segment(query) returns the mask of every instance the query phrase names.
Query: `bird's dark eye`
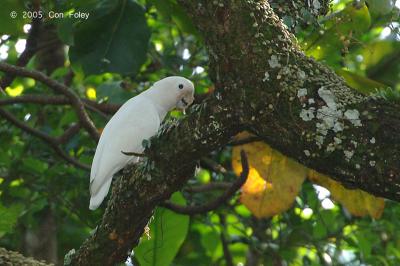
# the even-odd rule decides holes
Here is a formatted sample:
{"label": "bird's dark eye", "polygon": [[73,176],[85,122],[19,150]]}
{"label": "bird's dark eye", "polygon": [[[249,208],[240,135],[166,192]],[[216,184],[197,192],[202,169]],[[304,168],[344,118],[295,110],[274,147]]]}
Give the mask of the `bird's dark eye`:
{"label": "bird's dark eye", "polygon": [[183,84],[179,84],[178,88],[181,89],[183,89],[184,85],[183,87]]}

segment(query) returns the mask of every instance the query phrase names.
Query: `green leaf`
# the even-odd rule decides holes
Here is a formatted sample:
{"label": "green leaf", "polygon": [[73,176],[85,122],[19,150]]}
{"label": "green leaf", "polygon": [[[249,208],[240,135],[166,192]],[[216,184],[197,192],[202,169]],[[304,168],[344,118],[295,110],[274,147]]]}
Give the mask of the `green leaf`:
{"label": "green leaf", "polygon": [[67,109],[59,120],[59,122],[58,127],[60,128],[62,127],[70,124],[77,121],[78,119],[75,112],[73,110],[69,109]]}
{"label": "green leaf", "polygon": [[68,45],[73,46],[74,44],[74,40],[73,31],[74,33],[73,21],[69,19],[61,19],[63,20],[58,20],[57,27],[57,32],[60,39],[63,43]]}
{"label": "green leaf", "polygon": [[322,221],[318,220],[317,220],[313,227],[313,236],[318,239],[321,239],[327,235],[327,230],[326,226]]}
{"label": "green leaf", "polygon": [[145,62],[150,34],[146,21],[143,8],[138,4],[132,0],[121,0],[117,1],[107,0],[102,0],[95,8],[91,10],[88,20],[82,22],[76,25],[74,33],[74,41],[75,45],[71,47],[69,54],[72,63],[81,66],[86,75],[110,72],[126,75],[135,75],[140,69],[141,65]]}
{"label": "green leaf", "polygon": [[119,81],[117,82],[107,82],[102,84],[97,88],[96,93],[98,99],[107,99],[109,103],[116,103],[120,104],[124,103],[130,98],[134,96],[133,94],[122,89],[120,85],[122,83]]}
{"label": "green leaf", "polygon": [[369,11],[374,15],[383,15],[387,14],[391,12],[394,6],[394,1],[392,0],[367,0]]}
{"label": "green leaf", "polygon": [[[0,35],[4,34],[15,35],[23,32],[23,25],[28,21],[25,19],[23,19],[23,12],[27,10],[24,5],[22,0],[2,0],[1,2],[0,15],[1,19],[0,28]],[[15,18],[11,18],[11,12],[15,12],[16,16]]]}
{"label": "green leaf", "polygon": [[192,34],[197,36],[198,37],[200,36],[197,31],[191,20],[187,14],[182,8],[175,0],[153,0],[150,2],[152,2],[160,13],[166,18],[171,18],[178,27],[178,28],[184,32]]}
{"label": "green leaf", "polygon": [[365,64],[366,70],[366,75],[370,78],[375,80],[386,84],[389,86],[395,87],[400,80],[400,75],[397,74],[400,73],[400,64],[398,63],[400,59],[400,43],[396,41],[392,40],[384,40],[380,41],[374,42],[364,47],[362,55],[364,59],[363,63]]}
{"label": "green leaf", "polygon": [[32,157],[27,157],[29,158],[25,158],[22,162],[23,162],[23,166],[25,167],[27,171],[41,174],[45,172],[48,168],[48,164],[47,163],[40,160],[36,159]]}
{"label": "green leaf", "polygon": [[85,8],[88,9],[89,7],[93,7],[97,4],[98,0],[58,0],[57,7],[58,5],[59,9],[58,11],[62,11],[63,12],[73,9],[79,11],[83,9],[81,8]]}
{"label": "green leaf", "polygon": [[[154,219],[151,221],[150,228],[150,234],[151,238],[149,240],[144,236],[143,236],[139,245],[134,251],[136,259],[138,260],[141,266],[166,266],[170,265],[179,250],[187,235],[189,223],[189,217],[184,215],[177,214],[169,210],[162,208],[157,208],[154,215]],[[175,192],[171,198],[172,202],[182,205],[187,203],[180,192]]]}
{"label": "green leaf", "polygon": [[214,259],[214,260],[218,258],[222,253],[222,247],[220,239],[220,236],[218,232],[208,227],[205,231],[206,232],[202,234],[201,239],[201,243],[206,251],[207,251],[207,256]]}
{"label": "green leaf", "polygon": [[[6,149],[4,149],[0,147],[0,167],[4,167],[8,168],[11,163],[11,160],[9,155]],[[2,141],[1,145],[3,146],[6,144]]]}
{"label": "green leaf", "polygon": [[365,235],[365,232],[362,233],[360,232],[356,234],[359,248],[362,253],[364,257],[366,257],[370,256],[372,248],[372,242],[370,238]]}
{"label": "green leaf", "polygon": [[336,73],[343,77],[345,79],[347,84],[351,87],[362,93],[367,94],[375,93],[376,91],[377,90],[386,88],[388,86],[382,83],[373,80],[366,77],[361,76],[346,70],[341,69],[336,71]]}
{"label": "green leaf", "polygon": [[0,237],[1,237],[6,233],[11,232],[16,223],[19,216],[23,210],[23,206],[19,204],[14,204],[7,208],[0,203],[0,218],[1,216],[0,223]]}
{"label": "green leaf", "polygon": [[339,66],[339,62],[341,61],[344,52],[347,51],[349,46],[357,44],[357,40],[361,35],[362,33],[366,32],[371,24],[371,18],[368,9],[364,3],[361,3],[354,5],[350,2],[342,11],[332,14],[324,23],[324,29],[315,29],[306,39],[303,43],[303,46],[308,56],[312,56],[318,60],[323,60],[332,66]]}

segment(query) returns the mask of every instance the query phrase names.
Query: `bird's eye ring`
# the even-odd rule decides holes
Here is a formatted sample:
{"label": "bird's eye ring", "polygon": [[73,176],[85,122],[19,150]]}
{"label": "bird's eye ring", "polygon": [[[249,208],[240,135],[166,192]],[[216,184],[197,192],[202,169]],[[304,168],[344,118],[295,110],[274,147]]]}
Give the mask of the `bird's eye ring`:
{"label": "bird's eye ring", "polygon": [[181,89],[183,89],[184,85],[183,87],[183,84],[179,84],[178,88]]}

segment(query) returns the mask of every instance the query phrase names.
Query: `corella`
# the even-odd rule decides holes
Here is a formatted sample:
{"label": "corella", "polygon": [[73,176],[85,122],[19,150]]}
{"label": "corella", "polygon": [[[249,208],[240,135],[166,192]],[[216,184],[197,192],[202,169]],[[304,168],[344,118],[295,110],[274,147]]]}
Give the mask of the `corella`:
{"label": "corella", "polygon": [[194,86],[192,82],[185,78],[177,76],[172,76],[163,79],[157,82],[147,90],[129,100],[124,104],[120,108],[105,126],[96,149],[91,168],[90,179],[90,196],[91,194],[89,209],[94,210],[98,208],[108,193],[112,180],[113,175],[129,163],[136,163],[140,158],[130,155],[126,153],[142,153],[144,149],[142,145],[143,140],[147,140],[156,134],[159,128],[161,123],[169,111],[175,108],[184,110],[194,101]]}

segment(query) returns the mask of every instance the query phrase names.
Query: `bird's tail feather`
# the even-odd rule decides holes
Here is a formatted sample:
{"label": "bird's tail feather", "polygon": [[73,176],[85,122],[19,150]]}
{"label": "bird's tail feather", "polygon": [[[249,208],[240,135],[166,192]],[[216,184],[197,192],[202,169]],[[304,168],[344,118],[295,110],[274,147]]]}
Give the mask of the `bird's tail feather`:
{"label": "bird's tail feather", "polygon": [[97,193],[91,195],[89,208],[90,210],[94,210],[98,208],[108,193],[112,180],[111,178],[105,182],[97,192]]}

